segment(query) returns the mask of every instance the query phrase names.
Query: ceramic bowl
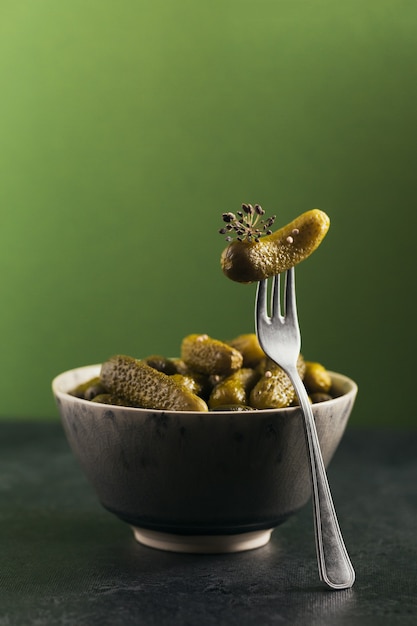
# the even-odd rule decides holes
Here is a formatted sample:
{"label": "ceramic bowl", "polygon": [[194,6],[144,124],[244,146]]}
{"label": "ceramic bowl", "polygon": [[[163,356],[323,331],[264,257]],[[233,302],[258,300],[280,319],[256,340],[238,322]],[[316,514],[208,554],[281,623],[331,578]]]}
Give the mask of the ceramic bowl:
{"label": "ceramic bowl", "polygon": [[[274,410],[199,413],[155,410],[99,404],[73,397],[68,392],[79,384],[99,374],[100,364],[71,370],[57,376],[53,382],[53,391],[70,447],[95,491],[103,507],[131,526],[137,541],[159,549],[188,552],[233,552],[260,547],[269,541],[272,530],[305,505],[311,494],[310,478],[301,411],[296,407]],[[334,399],[312,405],[325,465],[329,463],[341,439],[353,407],[357,391],[356,382],[341,374],[331,372],[333,388],[337,395]]]}

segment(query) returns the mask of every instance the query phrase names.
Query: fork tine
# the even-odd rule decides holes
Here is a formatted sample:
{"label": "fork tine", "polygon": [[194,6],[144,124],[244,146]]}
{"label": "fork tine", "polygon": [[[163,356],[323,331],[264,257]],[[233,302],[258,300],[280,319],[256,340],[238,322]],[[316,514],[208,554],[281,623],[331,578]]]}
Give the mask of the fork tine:
{"label": "fork tine", "polygon": [[267,322],[269,321],[267,313],[267,279],[259,281],[257,286],[256,301],[256,313],[255,317],[256,323],[258,329],[260,322]]}
{"label": "fork tine", "polygon": [[286,319],[292,321],[297,322],[297,308],[296,303],[295,280],[295,271],[293,266],[286,272],[285,293],[285,315]]}
{"label": "fork tine", "polygon": [[281,286],[280,274],[276,274],[273,279],[273,283],[271,295],[271,317],[277,317],[281,318],[281,294],[280,296],[281,289],[280,284]]}

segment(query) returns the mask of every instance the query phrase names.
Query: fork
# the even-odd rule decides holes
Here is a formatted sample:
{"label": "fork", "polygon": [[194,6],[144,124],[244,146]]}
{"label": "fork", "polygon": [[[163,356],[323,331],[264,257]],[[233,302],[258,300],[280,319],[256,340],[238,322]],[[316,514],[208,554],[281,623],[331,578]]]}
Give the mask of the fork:
{"label": "fork", "polygon": [[265,354],[284,370],[290,378],[297,395],[302,410],[311,477],[313,511],[317,559],[320,579],[333,589],[344,589],[352,586],[355,579],[355,573],[345,546],[338,522],[331,494],[311,406],[307,393],[296,366],[301,346],[301,338],[297,316],[295,288],[295,272],[293,267],[286,272],[284,292],[284,313],[281,309],[281,296],[280,275],[274,276],[271,297],[271,314],[268,315],[267,280],[260,281],[257,288],[255,314],[255,323],[258,340]]}

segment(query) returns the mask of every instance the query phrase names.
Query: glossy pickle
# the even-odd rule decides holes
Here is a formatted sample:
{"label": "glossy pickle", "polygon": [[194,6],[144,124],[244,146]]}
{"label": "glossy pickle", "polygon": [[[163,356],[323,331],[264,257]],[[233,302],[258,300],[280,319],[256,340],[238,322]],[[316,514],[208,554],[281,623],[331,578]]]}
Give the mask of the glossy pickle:
{"label": "glossy pickle", "polygon": [[318,248],[328,231],[330,224],[330,220],[326,213],[318,209],[313,209],[302,214],[286,225],[269,235],[263,237],[258,241],[236,240],[231,242],[221,254],[221,266],[225,275],[232,280],[243,283],[250,283],[262,280],[283,272],[304,260]]}
{"label": "glossy pickle", "polygon": [[[73,390],[72,395],[100,403],[167,410],[192,411],[241,411],[258,409],[279,408],[296,404],[297,399],[289,379],[280,368],[266,357],[260,348],[255,334],[242,334],[227,342],[219,341],[203,335],[190,335],[186,337],[186,345],[194,347],[189,351],[184,349],[182,358],[170,359],[153,355],[140,360],[124,355],[115,355],[102,364],[100,377],[88,381]],[[331,379],[323,365],[315,362],[305,362],[301,354],[297,366],[313,401],[323,401],[331,398],[331,390],[325,385],[318,391],[318,380]],[[210,353],[210,365],[207,369],[210,373],[197,372],[195,368],[200,366],[196,355],[200,349],[197,337],[204,337],[203,350]],[[234,365],[241,363],[240,367],[230,373],[230,349],[239,352],[239,358],[232,352]],[[91,398],[92,389],[100,392]],[[250,362],[253,367],[246,367],[245,362]],[[238,351],[236,346],[241,346],[242,352]],[[218,371],[213,364],[221,366]],[[310,372],[306,379],[305,372]]]}

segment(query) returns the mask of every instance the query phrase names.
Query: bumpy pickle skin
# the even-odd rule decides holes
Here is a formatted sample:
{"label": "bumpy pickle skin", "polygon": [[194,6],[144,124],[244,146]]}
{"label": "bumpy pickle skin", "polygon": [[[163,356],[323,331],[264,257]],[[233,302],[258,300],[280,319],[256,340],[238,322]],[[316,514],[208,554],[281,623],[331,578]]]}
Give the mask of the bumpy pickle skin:
{"label": "bumpy pickle skin", "polygon": [[[273,370],[279,367],[273,360],[265,356],[265,358],[260,361],[256,368],[259,373],[263,375],[269,370]],[[300,353],[297,359],[296,368],[297,366],[298,374],[303,381],[305,375],[306,367],[306,362],[302,354]]]}
{"label": "bumpy pickle skin", "polygon": [[221,266],[224,273],[231,280],[242,283],[250,283],[266,279],[287,270],[304,260],[319,247],[330,226],[330,220],[327,214],[318,209],[313,209],[302,214],[288,224],[269,235],[261,238],[258,242],[252,241],[232,241],[223,252],[221,256]]}
{"label": "bumpy pickle skin", "polygon": [[184,375],[176,373],[171,376],[172,380],[174,380],[182,386],[186,388],[191,392],[201,397],[202,390],[202,386],[200,385],[195,377],[188,375]]}
{"label": "bumpy pickle skin", "polygon": [[103,385],[110,393],[123,398],[140,407],[164,410],[207,412],[208,408],[206,402],[170,376],[158,371],[145,363],[132,357],[121,355],[115,355],[102,364],[100,377]]}
{"label": "bumpy pickle skin", "polygon": [[254,409],[259,409],[284,408],[290,406],[295,397],[295,392],[292,384],[286,373],[281,368],[277,367],[272,370],[267,370],[252,390],[250,394],[250,404]]}
{"label": "bumpy pickle skin", "polygon": [[[292,384],[289,378],[282,369],[277,364],[267,357],[260,362],[257,370],[262,376],[251,392],[249,401],[250,405],[257,409],[283,408],[299,403]],[[304,357],[300,353],[297,360],[297,369],[300,376],[303,380],[306,367]]]}
{"label": "bumpy pickle skin", "polygon": [[248,394],[252,388],[259,379],[259,374],[253,368],[241,368],[236,372],[218,383],[214,388],[209,398],[208,403],[209,409],[212,410],[222,406],[240,405],[244,406],[248,404]]}
{"label": "bumpy pickle skin", "polygon": [[239,351],[243,357],[243,368],[254,368],[265,358],[265,354],[260,345],[255,333],[248,333],[246,334],[242,334],[227,342],[231,346]]}
{"label": "bumpy pickle skin", "polygon": [[183,339],[181,346],[181,359],[192,369],[202,374],[211,375],[228,376],[242,367],[243,361],[242,354],[237,350],[231,346],[221,341],[211,338],[205,334],[190,334]]}

